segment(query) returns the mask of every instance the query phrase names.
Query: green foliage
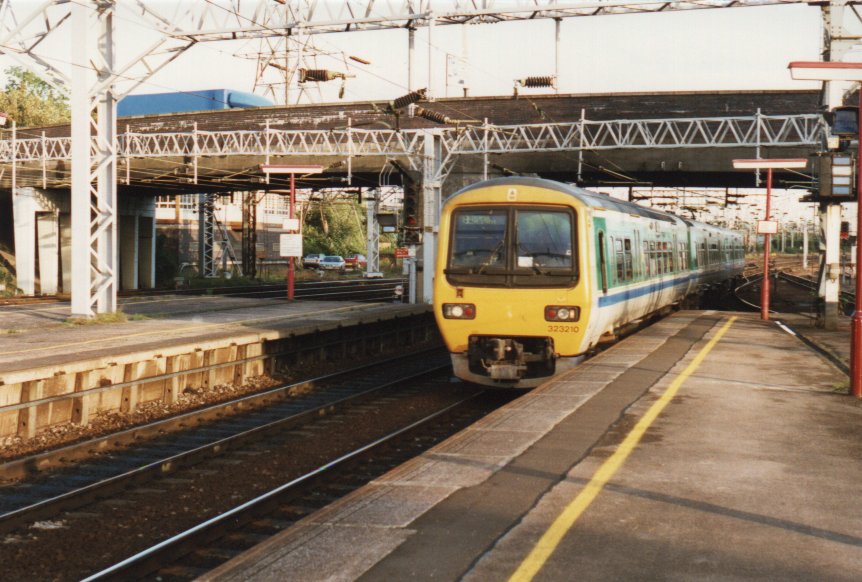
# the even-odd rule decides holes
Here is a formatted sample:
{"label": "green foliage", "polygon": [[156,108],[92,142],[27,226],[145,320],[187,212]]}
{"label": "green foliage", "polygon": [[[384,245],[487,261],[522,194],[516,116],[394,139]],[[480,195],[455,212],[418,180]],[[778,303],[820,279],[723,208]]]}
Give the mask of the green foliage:
{"label": "green foliage", "polygon": [[60,92],[31,72],[19,67],[9,67],[4,72],[7,78],[6,86],[0,94],[0,112],[5,112],[10,118],[14,119],[19,127],[43,126],[68,122],[70,118],[70,112],[67,98]]}
{"label": "green foliage", "polygon": [[20,291],[16,286],[16,278],[0,258],[0,297],[11,297],[20,293]]}
{"label": "green foliage", "polygon": [[5,250],[2,244],[0,247],[0,297],[13,297],[21,293],[21,290],[15,285],[16,281],[12,265],[7,262],[6,257],[10,255]]}
{"label": "green foliage", "polygon": [[364,211],[356,204],[343,204],[313,203],[306,211],[303,229],[303,250],[305,254],[316,253],[345,256],[354,253],[364,253],[366,245],[364,231],[365,225]]}

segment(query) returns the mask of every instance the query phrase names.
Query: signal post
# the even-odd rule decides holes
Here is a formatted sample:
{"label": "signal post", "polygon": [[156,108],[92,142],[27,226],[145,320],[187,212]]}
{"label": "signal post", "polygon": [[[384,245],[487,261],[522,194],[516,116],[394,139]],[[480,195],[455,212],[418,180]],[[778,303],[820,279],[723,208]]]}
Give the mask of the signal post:
{"label": "signal post", "polygon": [[[859,104],[856,127],[857,132],[856,179],[857,225],[857,237],[862,235],[862,210],[859,198],[862,191],[862,126],[858,123],[858,112],[862,111],[862,62],[791,62],[788,66],[792,77],[797,80],[836,81],[854,81],[860,83],[859,92]],[[857,270],[862,262],[862,248],[857,239],[856,252],[855,307],[851,322],[850,379],[851,394],[858,398],[862,398],[862,278]]]}

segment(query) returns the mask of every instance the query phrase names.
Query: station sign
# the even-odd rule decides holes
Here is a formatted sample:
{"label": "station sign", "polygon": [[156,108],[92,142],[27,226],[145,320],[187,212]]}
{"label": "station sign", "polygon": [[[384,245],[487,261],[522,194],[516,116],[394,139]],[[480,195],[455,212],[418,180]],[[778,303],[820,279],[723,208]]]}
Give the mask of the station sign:
{"label": "station sign", "polygon": [[281,234],[280,237],[279,253],[281,257],[302,257],[303,253],[302,234]]}
{"label": "station sign", "polygon": [[409,257],[409,249],[406,247],[399,247],[395,249],[395,258],[397,259],[401,259]]}
{"label": "station sign", "polygon": [[300,222],[298,218],[286,218],[283,222],[283,229],[292,232],[298,232],[300,229]]}
{"label": "station sign", "polygon": [[770,234],[770,235],[778,233],[778,222],[771,220],[758,220],[758,226],[757,233],[760,234]]}

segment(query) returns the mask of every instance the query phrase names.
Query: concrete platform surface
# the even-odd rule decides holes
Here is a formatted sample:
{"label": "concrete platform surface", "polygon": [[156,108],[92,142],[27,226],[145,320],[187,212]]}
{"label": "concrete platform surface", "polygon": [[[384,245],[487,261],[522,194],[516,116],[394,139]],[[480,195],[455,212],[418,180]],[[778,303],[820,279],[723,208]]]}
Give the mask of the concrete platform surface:
{"label": "concrete platform surface", "polygon": [[216,581],[323,580],[857,580],[862,578],[862,504],[856,502],[862,473],[862,404],[846,395],[847,377],[796,337],[754,315],[681,311],[527,394],[450,439],[203,577]]}
{"label": "concrete platform surface", "polygon": [[6,381],[16,371],[52,366],[62,372],[64,365],[84,359],[102,358],[130,352],[139,352],[195,342],[217,342],[225,338],[274,337],[286,330],[300,335],[321,327],[329,327],[430,311],[430,305],[301,300],[290,303],[280,299],[248,299],[212,296],[196,296],[137,300],[134,307],[127,305],[123,308],[132,316],[125,322],[78,325],[63,323],[68,316],[68,305],[0,306],[0,380]]}

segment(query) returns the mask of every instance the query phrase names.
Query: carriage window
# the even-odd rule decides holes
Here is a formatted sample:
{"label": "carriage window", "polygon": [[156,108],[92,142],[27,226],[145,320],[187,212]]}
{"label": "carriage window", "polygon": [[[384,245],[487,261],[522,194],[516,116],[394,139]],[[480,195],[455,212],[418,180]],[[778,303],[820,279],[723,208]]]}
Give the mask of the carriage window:
{"label": "carriage window", "polygon": [[633,268],[632,245],[630,239],[626,238],[624,242],[625,279],[630,280],[633,278]]}
{"label": "carriage window", "polygon": [[648,241],[643,241],[643,260],[645,271],[646,276],[651,276],[653,271],[651,267],[650,261],[651,257],[649,243]]}
{"label": "carriage window", "polygon": [[572,268],[573,264],[572,239],[572,222],[569,213],[544,211],[522,210],[517,212],[517,268]]}
{"label": "carriage window", "polygon": [[661,274],[660,267],[660,263],[657,261],[656,244],[653,240],[649,243],[650,247],[649,257],[650,265],[650,272],[654,275]]}
{"label": "carriage window", "polygon": [[454,225],[453,246],[450,259],[450,267],[459,267],[475,269],[490,269],[504,267],[507,260],[506,251],[507,211],[503,209],[486,209],[479,211],[459,211],[454,218]]}
{"label": "carriage window", "polygon": [[453,213],[451,220],[451,234],[448,260],[445,273],[450,283],[497,287],[569,287],[577,280],[577,256],[575,242],[575,213],[564,207],[553,209],[529,207],[515,207],[490,206],[460,208]]}
{"label": "carriage window", "polygon": [[623,251],[623,239],[611,239],[614,241],[616,269],[616,279],[618,282],[624,280],[625,268],[625,263]]}

